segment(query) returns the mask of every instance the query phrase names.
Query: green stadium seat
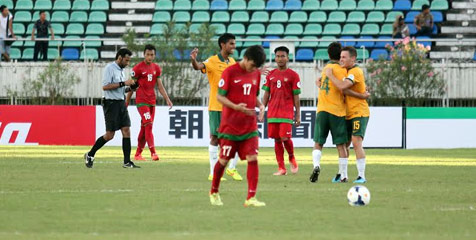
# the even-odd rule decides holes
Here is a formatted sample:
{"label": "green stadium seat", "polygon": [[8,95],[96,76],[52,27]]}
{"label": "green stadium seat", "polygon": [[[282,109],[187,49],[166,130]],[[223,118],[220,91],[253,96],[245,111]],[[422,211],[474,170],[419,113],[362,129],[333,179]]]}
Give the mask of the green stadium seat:
{"label": "green stadium seat", "polygon": [[13,59],[21,59],[21,50],[17,48],[11,48],[10,53],[10,58]]}
{"label": "green stadium seat", "polygon": [[374,10],[392,10],[393,8],[393,2],[390,0],[378,0],[376,3]]}
{"label": "green stadium seat", "polygon": [[[24,45],[25,49],[27,47],[34,47],[35,45],[35,41],[32,41],[28,40],[24,42]],[[28,36],[32,36],[31,35],[31,30],[29,34]],[[28,38],[30,37],[26,37]]]}
{"label": "green stadium seat", "polygon": [[266,35],[280,35],[284,34],[284,26],[281,24],[276,23],[272,23],[267,26]]}
{"label": "green stadium seat", "polygon": [[69,22],[69,16],[68,12],[64,11],[56,11],[54,12],[53,12],[51,20],[52,23],[57,22]]}
{"label": "green stadium seat", "polygon": [[104,11],[109,10],[109,1],[107,0],[95,0],[92,2],[91,9],[93,11]]}
{"label": "green stadium seat", "polygon": [[[22,47],[24,43],[23,41],[14,41],[11,46],[11,47],[15,48],[13,47]],[[16,35],[17,37],[22,38],[23,38],[23,36],[17,35]]]}
{"label": "green stadium seat", "polygon": [[185,11],[176,11],[175,13],[174,11],[173,18],[172,18],[175,22],[179,23],[188,22],[191,20],[190,13]]}
{"label": "green stadium seat", "polygon": [[150,34],[155,35],[162,35],[164,32],[164,28],[166,25],[161,23],[157,23],[152,25],[150,30]]}
{"label": "green stadium seat", "polygon": [[231,17],[231,22],[249,22],[250,18],[248,12],[246,11],[234,11]]}
{"label": "green stadium seat", "polygon": [[364,35],[378,35],[380,32],[379,25],[378,25],[374,23],[367,23],[369,24],[365,24],[362,28],[361,34]]}
{"label": "green stadium seat", "polygon": [[189,33],[195,33],[195,34],[199,33],[199,30],[202,24],[200,23],[194,23],[190,25],[189,29]]}
{"label": "green stadium seat", "polygon": [[67,26],[66,30],[66,34],[69,35],[80,35],[84,34],[84,26],[82,24],[76,23],[71,23]]}
{"label": "green stadium seat", "polygon": [[49,48],[48,51],[48,57],[47,55],[48,60],[52,60],[56,59],[60,57],[59,52],[60,51],[56,48]]}
{"label": "green stadium seat", "polygon": [[33,48],[28,48],[23,50],[22,58],[20,59],[25,60],[33,60],[34,50]]}
{"label": "green stadium seat", "polygon": [[217,23],[213,23],[215,24],[211,24],[210,27],[213,27],[215,30],[217,35],[220,35],[225,33],[226,31],[226,26],[223,24]]}
{"label": "green stadium seat", "polygon": [[258,11],[253,13],[251,18],[251,22],[263,22],[267,23],[269,20],[269,16],[268,12],[262,11]]}
{"label": "green stadium seat", "polygon": [[174,8],[172,9],[177,10],[187,10],[187,11],[191,9],[191,1],[187,0],[176,0],[174,4]]}
{"label": "green stadium seat", "polygon": [[304,23],[308,21],[308,17],[306,12],[302,11],[293,11],[290,16],[289,21],[289,22],[298,23]]}
{"label": "green stadium seat", "polygon": [[312,11],[321,9],[320,8],[320,2],[317,0],[305,0],[303,3],[301,10]]}
{"label": "green stadium seat", "polygon": [[343,10],[347,11],[354,10],[356,9],[356,5],[357,5],[355,1],[356,0],[344,0],[340,1],[340,2],[338,10]]}
{"label": "green stadium seat", "polygon": [[327,50],[328,49],[317,49],[315,53],[314,58],[316,60],[321,60],[325,61],[329,60],[329,56]]}
{"label": "green stadium seat", "polygon": [[329,44],[335,41],[336,39],[335,37],[331,36],[324,36],[320,39],[323,40],[329,40],[327,41],[323,41],[319,42],[319,43],[318,47],[322,47],[327,48]]}
{"label": "green stadium seat", "polygon": [[196,11],[195,13],[194,11],[192,18],[192,22],[209,22],[210,20],[210,16],[208,11]]}
{"label": "green stadium seat", "polygon": [[[318,46],[318,42],[317,41],[311,42],[305,41],[301,41],[299,45],[300,47],[315,48]],[[305,36],[301,39],[312,40],[318,40],[318,38],[314,36]]]}
{"label": "green stadium seat", "polygon": [[107,20],[107,16],[105,12],[101,11],[93,11],[95,12],[90,12],[89,17],[88,23],[89,22],[98,22],[105,23]]}
{"label": "green stadium seat", "polygon": [[311,12],[309,16],[308,22],[317,23],[323,23],[327,21],[327,16],[325,12],[321,11],[313,11],[315,12]]}
{"label": "green stadium seat", "polygon": [[90,8],[90,2],[87,0],[74,0],[73,5],[71,10],[89,10]]}
{"label": "green stadium seat", "polygon": [[84,38],[89,39],[97,39],[97,41],[85,41],[87,48],[92,47],[101,47],[102,45],[101,41],[99,40],[100,38],[100,36],[87,36]]}
{"label": "green stadium seat", "polygon": [[[244,47],[249,47],[255,45],[262,45],[262,42],[260,41],[244,41],[242,45]],[[250,36],[245,39],[247,40],[259,39],[262,37],[256,36]]]}
{"label": "green stadium seat", "polygon": [[305,31],[304,29],[303,35],[321,35],[322,33],[322,28],[321,24],[311,23],[310,23],[305,26]]}
{"label": "green stadium seat", "polygon": [[383,12],[381,11],[370,11],[367,16],[367,20],[365,21],[370,22],[380,23],[384,22],[385,18],[385,16]]}
{"label": "green stadium seat", "polygon": [[344,12],[340,11],[333,11],[329,14],[327,22],[331,22],[330,23],[336,22],[341,23],[346,21],[346,14]]}
{"label": "green stadium seat", "polygon": [[51,0],[36,0],[34,8],[34,10],[51,10],[52,8],[52,4]]}
{"label": "green stadium seat", "polygon": [[245,33],[245,26],[243,24],[239,23],[233,23],[228,25],[228,33],[231,33],[235,35],[244,35]]}
{"label": "green stadium seat", "polygon": [[69,0],[58,0],[54,1],[53,11],[54,10],[70,10],[71,8],[71,1]]}
{"label": "green stadium seat", "polygon": [[153,16],[152,22],[156,23],[157,22],[167,22],[171,20],[171,16],[169,11],[157,11],[159,12],[155,12]]}
{"label": "green stadium seat", "polygon": [[236,49],[233,51],[233,55],[231,57],[236,60],[238,60],[240,56],[240,53],[238,49]]}
{"label": "green stadium seat", "polygon": [[156,3],[155,11],[156,10],[172,10],[173,8],[173,1],[169,0],[158,0]]}
{"label": "green stadium seat", "polygon": [[193,11],[202,10],[209,10],[210,6],[210,4],[208,0],[196,0],[198,1],[193,1],[192,8]]}
{"label": "green stadium seat", "polygon": [[417,0],[413,1],[413,2],[411,10],[421,10],[423,5],[425,4],[430,6],[430,1],[428,0]]}
{"label": "green stadium seat", "polygon": [[[82,42],[81,41],[77,41],[75,40],[73,41],[64,41],[63,43],[63,47],[80,47],[82,46]],[[65,39],[77,39],[81,38],[79,36],[71,35],[70,36],[66,36]]]}
{"label": "green stadium seat", "polygon": [[48,42],[48,46],[51,47],[57,48],[58,46],[61,47],[63,42],[61,41],[55,40],[51,40]]}
{"label": "green stadium seat", "polygon": [[[295,40],[300,39],[296,36],[285,36],[284,39],[289,40],[292,42],[291,40]],[[300,43],[299,41],[294,41],[294,43],[295,47],[299,47]]]}
{"label": "green stadium seat", "polygon": [[274,11],[271,16],[270,21],[271,22],[283,23],[288,21],[288,16],[287,12],[283,11]]}
{"label": "green stadium seat", "polygon": [[345,24],[342,31],[342,35],[359,35],[360,33],[360,26],[358,24],[352,23],[347,23],[349,24]]}
{"label": "green stadium seat", "polygon": [[247,9],[250,10],[264,10],[265,8],[265,1],[263,0],[251,0],[248,2],[248,6]]}
{"label": "green stadium seat", "polygon": [[33,23],[29,23],[31,24],[28,24],[26,33],[30,35],[31,35],[33,29],[35,24]]}
{"label": "green stadium seat", "polygon": [[287,35],[302,35],[304,30],[302,25],[298,23],[292,23],[287,25],[284,34]]}
{"label": "green stadium seat", "polygon": [[180,32],[185,31],[186,25],[185,23],[176,23],[173,28],[174,31]]}
{"label": "green stadium seat", "polygon": [[65,29],[63,24],[61,23],[52,23],[51,25],[55,35],[63,35],[65,33]]}
{"label": "green stadium seat", "polygon": [[228,11],[229,10],[235,11],[238,10],[245,10],[247,9],[246,2],[245,0],[231,0],[229,3]]}
{"label": "green stadium seat", "polygon": [[86,22],[88,21],[88,17],[86,12],[84,11],[73,11],[70,16],[70,22]]}
{"label": "green stadium seat", "polygon": [[105,33],[104,26],[101,24],[97,23],[93,23],[88,25],[86,31],[86,35],[101,35]]}
{"label": "green stadium seat", "polygon": [[33,1],[31,0],[19,0],[16,2],[15,9],[16,10],[32,10],[33,8]]}
{"label": "green stadium seat", "polygon": [[32,17],[30,12],[26,11],[17,11],[14,16],[14,22],[30,22],[32,21]]}
{"label": "green stadium seat", "polygon": [[13,31],[15,34],[16,35],[21,35],[25,34],[26,28],[25,30],[25,26],[21,23],[13,23],[12,25]]}
{"label": "green stadium seat", "polygon": [[393,12],[388,12],[386,17],[385,22],[394,22],[397,16],[399,15],[404,16],[403,12],[399,11],[391,11]]}
{"label": "green stadium seat", "polygon": [[265,32],[265,26],[263,24],[259,23],[253,23],[248,26],[248,29],[246,33],[248,35],[263,35]]}
{"label": "green stadium seat", "polygon": [[368,11],[370,10],[374,10],[375,6],[375,4],[373,0],[360,0],[358,3],[357,8],[355,9],[360,10]]}
{"label": "green stadium seat", "polygon": [[369,51],[366,49],[359,49],[361,48],[357,49],[357,59],[359,60],[363,60],[363,58],[368,59],[369,57]]}
{"label": "green stadium seat", "polygon": [[86,58],[90,60],[98,60],[99,58],[99,54],[97,49],[92,48],[86,48],[86,50],[82,49],[81,48],[81,52],[80,59],[83,60]]}
{"label": "green stadium seat", "polygon": [[3,5],[7,6],[7,8],[12,9],[14,8],[14,5],[12,0],[0,0],[0,6]]}
{"label": "green stadium seat", "polygon": [[322,34],[325,35],[340,35],[341,31],[341,26],[338,24],[326,24],[325,26]]}
{"label": "green stadium seat", "polygon": [[335,0],[323,0],[321,3],[320,9],[322,10],[326,10],[331,11],[332,9],[332,11],[337,9],[338,7],[338,2]]}
{"label": "green stadium seat", "polygon": [[[32,16],[32,22],[37,22],[35,21],[39,20],[40,16],[39,15],[40,11],[35,11]],[[50,13],[47,11],[45,11],[46,16],[46,20],[50,21]]]}
{"label": "green stadium seat", "polygon": [[448,1],[446,0],[433,0],[431,3],[431,10],[448,10],[449,8]]}
{"label": "green stadium seat", "polygon": [[392,35],[393,33],[393,25],[391,24],[383,24],[381,28],[380,35]]}
{"label": "green stadium seat", "polygon": [[211,22],[229,22],[230,20],[230,16],[228,12],[226,11],[215,11],[212,16],[212,18]]}
{"label": "green stadium seat", "polygon": [[361,11],[353,11],[351,12],[350,12],[347,18],[347,22],[360,23],[366,22],[365,21],[365,13]]}

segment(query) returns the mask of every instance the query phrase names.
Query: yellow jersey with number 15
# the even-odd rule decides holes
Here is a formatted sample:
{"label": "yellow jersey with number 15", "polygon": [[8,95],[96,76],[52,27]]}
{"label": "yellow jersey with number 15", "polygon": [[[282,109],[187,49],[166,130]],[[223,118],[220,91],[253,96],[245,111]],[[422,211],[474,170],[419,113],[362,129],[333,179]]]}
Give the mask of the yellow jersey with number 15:
{"label": "yellow jersey with number 15", "polygon": [[200,71],[207,74],[207,76],[210,86],[209,100],[209,104],[208,111],[222,111],[222,104],[218,102],[217,97],[218,89],[218,85],[222,75],[223,71],[228,67],[235,64],[235,60],[231,57],[225,59],[219,52],[219,54],[212,56],[202,63],[205,65],[205,68]]}
{"label": "yellow jersey with number 15", "polygon": [[[346,119],[352,119],[358,117],[369,117],[370,113],[368,104],[365,99],[356,98],[351,96],[346,96],[345,98],[346,106],[347,110]],[[364,93],[366,90],[366,86],[365,81],[364,74],[361,68],[357,66],[353,66],[352,68],[348,69],[348,73],[346,78],[350,80],[354,83],[350,90],[359,93]]]}
{"label": "yellow jersey with number 15", "polygon": [[325,72],[327,68],[331,68],[333,71],[333,75],[339,80],[343,80],[347,75],[347,69],[341,67],[337,62],[331,61],[324,68],[321,75],[321,86],[319,90],[318,97],[318,101],[317,112],[325,111],[336,116],[341,117],[346,116],[346,108],[342,91],[338,89],[326,75]]}

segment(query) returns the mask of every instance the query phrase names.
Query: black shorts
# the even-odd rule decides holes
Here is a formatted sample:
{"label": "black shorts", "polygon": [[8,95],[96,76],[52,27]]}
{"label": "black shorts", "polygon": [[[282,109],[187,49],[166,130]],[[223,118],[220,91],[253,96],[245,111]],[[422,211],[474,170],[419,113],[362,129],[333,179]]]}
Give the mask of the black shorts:
{"label": "black shorts", "polygon": [[108,100],[104,99],[103,102],[103,108],[105,119],[106,131],[116,131],[124,127],[130,127],[131,124],[129,116],[126,105],[124,100]]}

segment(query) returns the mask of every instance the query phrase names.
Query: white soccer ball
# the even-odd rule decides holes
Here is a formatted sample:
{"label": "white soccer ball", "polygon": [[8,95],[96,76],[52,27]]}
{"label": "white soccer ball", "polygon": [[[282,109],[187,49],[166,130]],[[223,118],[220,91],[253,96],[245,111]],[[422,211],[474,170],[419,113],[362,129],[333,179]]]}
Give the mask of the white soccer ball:
{"label": "white soccer ball", "polygon": [[370,193],[368,189],[364,186],[360,185],[358,185],[350,188],[347,194],[348,202],[351,206],[364,206],[369,204],[370,200]]}

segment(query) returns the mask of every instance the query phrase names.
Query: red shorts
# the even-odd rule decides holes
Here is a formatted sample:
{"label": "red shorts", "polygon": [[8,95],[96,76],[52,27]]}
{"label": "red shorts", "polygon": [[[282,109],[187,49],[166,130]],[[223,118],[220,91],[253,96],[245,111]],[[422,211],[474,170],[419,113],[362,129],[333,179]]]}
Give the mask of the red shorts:
{"label": "red shorts", "polygon": [[150,106],[144,105],[146,106],[142,106],[138,107],[138,111],[141,117],[141,125],[144,125],[148,123],[153,123],[155,115],[155,106]]}
{"label": "red shorts", "polygon": [[277,138],[282,138],[286,137],[287,138],[291,138],[292,136],[292,124],[288,123],[268,123],[268,137],[276,139]]}
{"label": "red shorts", "polygon": [[224,138],[219,139],[220,151],[220,158],[223,159],[229,160],[235,156],[237,151],[241,160],[245,160],[247,155],[248,156],[253,155],[257,155],[259,147],[258,146],[258,138],[257,136],[241,141],[233,141],[228,139],[224,139]]}

